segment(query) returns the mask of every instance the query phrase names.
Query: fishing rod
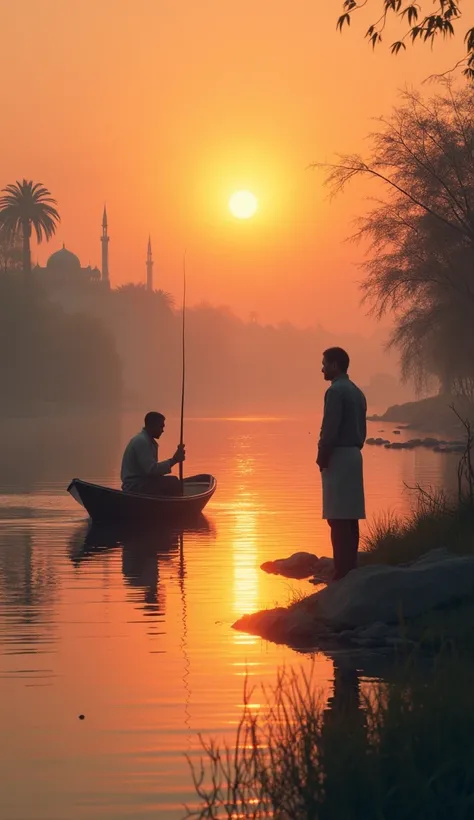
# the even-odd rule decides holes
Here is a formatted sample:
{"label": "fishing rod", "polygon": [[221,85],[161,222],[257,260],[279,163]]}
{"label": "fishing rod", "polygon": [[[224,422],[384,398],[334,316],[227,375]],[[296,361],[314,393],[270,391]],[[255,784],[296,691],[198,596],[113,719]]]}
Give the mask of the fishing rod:
{"label": "fishing rod", "polygon": [[[184,437],[184,410],[185,388],[185,367],[186,363],[185,350],[185,324],[186,302],[186,251],[183,257],[183,292],[182,315],[182,374],[181,397],[180,435],[180,447],[182,448],[184,444],[183,435]],[[183,461],[179,462],[179,476],[181,491],[181,495],[184,495]]]}

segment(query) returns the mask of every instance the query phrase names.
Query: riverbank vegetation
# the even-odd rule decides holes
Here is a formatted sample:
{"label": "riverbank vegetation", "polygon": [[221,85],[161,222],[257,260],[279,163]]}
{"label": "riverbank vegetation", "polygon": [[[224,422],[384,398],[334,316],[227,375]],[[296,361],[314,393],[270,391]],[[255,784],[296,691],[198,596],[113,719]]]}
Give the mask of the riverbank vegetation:
{"label": "riverbank vegetation", "polygon": [[392,682],[361,682],[356,671],[336,663],[333,695],[325,705],[313,678],[301,672],[280,672],[276,686],[264,696],[265,706],[255,709],[252,701],[262,698],[262,692],[246,693],[245,704],[233,745],[204,740],[201,764],[191,768],[198,801],[185,815],[189,818],[278,818],[282,820],[415,820],[468,820],[474,807],[474,714],[471,707],[474,666],[446,649],[428,665],[415,655],[395,667]]}

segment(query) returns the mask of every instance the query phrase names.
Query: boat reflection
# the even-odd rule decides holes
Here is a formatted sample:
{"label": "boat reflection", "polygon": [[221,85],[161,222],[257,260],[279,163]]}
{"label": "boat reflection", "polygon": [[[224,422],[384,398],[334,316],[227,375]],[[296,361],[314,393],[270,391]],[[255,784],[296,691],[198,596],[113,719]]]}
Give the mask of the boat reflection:
{"label": "boat reflection", "polygon": [[[179,591],[181,631],[179,642],[182,657],[183,709],[183,725],[189,749],[194,741],[191,726],[191,667],[188,649],[188,627],[186,589],[186,544],[191,546],[200,540],[213,540],[217,537],[215,527],[205,516],[199,515],[192,523],[182,527],[166,526],[147,531],[132,532],[114,527],[106,527],[89,524],[78,527],[70,541],[70,558],[75,567],[79,568],[89,562],[103,559],[116,550],[122,550],[121,561],[122,573],[126,584],[138,591],[143,597],[138,606],[147,621],[147,635],[153,639],[162,634],[165,611],[165,594],[164,585],[160,580],[160,569],[168,564],[172,572],[166,576],[171,583],[174,569],[174,583]],[[162,648],[156,649],[156,642],[150,643],[150,652],[163,652]]]}
{"label": "boat reflection", "polygon": [[73,564],[78,567],[89,561],[105,555],[115,550],[122,550],[122,571],[124,579],[129,586],[143,590],[145,609],[149,608],[148,613],[157,612],[164,614],[164,603],[159,584],[160,565],[171,564],[176,565],[178,581],[183,581],[186,575],[185,554],[185,544],[187,540],[194,541],[202,537],[216,539],[215,526],[201,514],[193,522],[180,527],[162,524],[159,529],[140,530],[134,532],[129,528],[88,524],[80,526],[71,537],[69,555]]}

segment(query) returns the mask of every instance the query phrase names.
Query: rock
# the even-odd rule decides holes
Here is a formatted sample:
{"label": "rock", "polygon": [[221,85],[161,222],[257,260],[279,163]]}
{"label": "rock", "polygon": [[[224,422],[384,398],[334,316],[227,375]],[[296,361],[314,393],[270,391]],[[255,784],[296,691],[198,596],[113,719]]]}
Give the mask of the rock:
{"label": "rock", "polygon": [[312,583],[326,583],[331,580],[334,573],[334,559],[327,557],[322,557],[318,560],[314,570],[314,577],[309,581]]}
{"label": "rock", "polygon": [[[316,646],[319,642],[354,643],[360,646],[406,646],[410,644],[399,632],[400,619],[412,619],[430,610],[447,606],[474,592],[474,556],[454,556],[444,548],[433,550],[407,566],[369,565],[352,571],[342,580],[331,584],[289,607],[263,611],[241,617],[232,627],[278,642],[290,643],[297,646]],[[319,559],[328,562],[332,559]]]}
{"label": "rock", "polygon": [[232,628],[252,634],[256,634],[266,639],[279,643],[287,643],[297,647],[316,646],[318,642],[330,636],[333,632],[325,623],[316,617],[317,610],[312,601],[316,594],[315,594],[286,609],[280,607],[273,610],[263,610],[253,614],[243,616],[233,624]]}
{"label": "rock", "polygon": [[328,625],[335,629],[346,629],[381,622],[388,624],[398,624],[401,618],[412,618],[437,607],[444,606],[470,594],[474,588],[474,556],[458,557],[437,557],[432,554],[431,559],[421,560],[408,567],[377,565],[367,566],[353,571],[340,581],[316,593],[318,616]]}
{"label": "rock", "polygon": [[304,613],[294,612],[288,619],[285,625],[285,630],[282,639],[284,642],[296,647],[303,647],[314,646],[323,639],[329,637],[332,632],[322,623],[316,621]]}
{"label": "rock", "polygon": [[279,643],[279,635],[285,632],[281,629],[283,622],[288,614],[289,610],[283,607],[279,607],[272,610],[263,610],[253,614],[245,614],[232,625],[232,628],[245,632],[262,636]]}
{"label": "rock", "polygon": [[260,568],[264,571],[271,574],[278,574],[288,578],[299,579],[304,579],[314,574],[318,565],[319,560],[316,555],[305,552],[297,552],[287,558],[263,563]]}

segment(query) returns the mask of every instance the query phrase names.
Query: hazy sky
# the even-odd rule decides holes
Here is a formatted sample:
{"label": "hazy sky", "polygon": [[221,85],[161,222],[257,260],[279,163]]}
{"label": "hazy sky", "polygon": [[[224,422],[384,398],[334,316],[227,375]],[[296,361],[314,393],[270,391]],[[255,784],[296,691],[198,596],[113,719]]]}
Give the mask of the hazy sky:
{"label": "hazy sky", "polygon": [[[363,206],[364,191],[359,185],[349,194],[329,204],[319,173],[306,169],[312,161],[331,159],[337,152],[362,150],[373,117],[389,112],[399,88],[408,83],[416,85],[431,73],[449,69],[463,53],[462,28],[457,39],[433,49],[418,47],[394,58],[383,46],[374,53],[363,39],[367,15],[342,36],[334,30],[340,3],[333,0],[79,0],[2,1],[0,61],[2,65],[0,151],[0,186],[23,176],[44,182],[57,198],[63,219],[56,238],[36,254],[41,263],[64,242],[84,263],[100,264],[100,223],[104,199],[109,213],[111,279],[114,284],[145,279],[146,242],[151,231],[155,261],[155,284],[180,297],[182,254],[188,248],[189,300],[229,304],[243,317],[254,311],[264,320],[290,319],[300,324],[322,323],[337,329],[368,329],[355,282],[361,275],[354,265],[362,252],[342,241],[350,232],[350,220]],[[235,221],[226,206],[232,192],[240,188],[252,189],[261,202],[258,214],[252,221]]]}

